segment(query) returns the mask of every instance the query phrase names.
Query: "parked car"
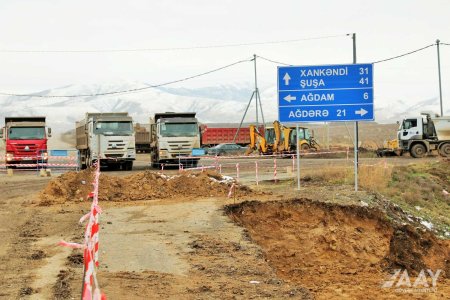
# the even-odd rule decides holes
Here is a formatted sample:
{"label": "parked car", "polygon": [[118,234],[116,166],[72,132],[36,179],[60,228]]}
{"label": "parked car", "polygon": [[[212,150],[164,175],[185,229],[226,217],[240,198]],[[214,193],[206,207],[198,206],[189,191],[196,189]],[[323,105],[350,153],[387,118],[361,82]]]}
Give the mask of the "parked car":
{"label": "parked car", "polygon": [[207,149],[207,154],[210,155],[215,155],[219,156],[224,155],[233,155],[244,154],[247,148],[233,143],[224,143],[215,146],[211,148]]}

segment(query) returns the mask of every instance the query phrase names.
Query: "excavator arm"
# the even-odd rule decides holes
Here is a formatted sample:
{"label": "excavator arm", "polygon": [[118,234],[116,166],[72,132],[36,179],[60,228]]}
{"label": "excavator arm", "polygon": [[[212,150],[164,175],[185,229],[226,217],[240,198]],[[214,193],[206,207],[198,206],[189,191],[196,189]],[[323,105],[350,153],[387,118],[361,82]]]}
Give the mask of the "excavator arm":
{"label": "excavator arm", "polygon": [[276,120],[276,121],[273,122],[275,136],[275,140],[272,146],[273,152],[276,153],[280,150],[281,144],[281,130],[282,126],[280,122]]}
{"label": "excavator arm", "polygon": [[250,144],[248,149],[245,154],[250,154],[252,151],[257,150],[261,153],[267,153],[268,148],[266,139],[261,135],[255,125],[250,125],[249,130],[250,128]]}

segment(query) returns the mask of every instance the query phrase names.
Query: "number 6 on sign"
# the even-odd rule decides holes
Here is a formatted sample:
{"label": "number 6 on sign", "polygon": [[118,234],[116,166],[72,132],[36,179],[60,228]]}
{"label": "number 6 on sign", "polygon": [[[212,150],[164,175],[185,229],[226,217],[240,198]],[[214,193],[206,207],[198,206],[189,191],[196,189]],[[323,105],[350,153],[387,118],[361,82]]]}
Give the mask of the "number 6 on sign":
{"label": "number 6 on sign", "polygon": [[366,100],[370,99],[369,98],[369,96],[367,92],[366,91],[363,95],[363,98]]}

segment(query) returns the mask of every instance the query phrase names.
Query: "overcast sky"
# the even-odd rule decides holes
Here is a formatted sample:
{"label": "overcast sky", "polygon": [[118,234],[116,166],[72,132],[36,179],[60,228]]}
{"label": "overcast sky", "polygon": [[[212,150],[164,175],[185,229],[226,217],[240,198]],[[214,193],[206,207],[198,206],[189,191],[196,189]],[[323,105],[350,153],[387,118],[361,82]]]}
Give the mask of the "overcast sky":
{"label": "overcast sky", "polygon": [[[148,1],[68,1],[56,0],[10,1],[0,0],[0,74],[0,92],[24,93],[78,83],[102,83],[120,80],[159,83],[185,77],[250,57],[255,53],[271,59],[297,65],[352,63],[352,39],[344,34],[356,32],[358,62],[367,63],[393,56],[431,44],[438,38],[443,42],[450,43],[450,1],[389,1],[385,0],[371,1],[277,1],[213,0],[176,1],[170,0]],[[436,46],[401,59],[375,65],[375,97],[382,102],[400,100],[413,102],[438,97],[437,64]],[[300,39],[336,35],[332,38],[308,40],[290,43],[176,51],[163,51],[104,53],[8,53],[3,50],[86,50],[184,47]],[[232,84],[253,84],[253,68],[250,62],[213,74],[173,86],[190,88]],[[444,102],[450,103],[450,46],[441,46],[441,61],[443,80]],[[276,64],[258,60],[258,75],[261,87],[265,88],[276,85]]]}

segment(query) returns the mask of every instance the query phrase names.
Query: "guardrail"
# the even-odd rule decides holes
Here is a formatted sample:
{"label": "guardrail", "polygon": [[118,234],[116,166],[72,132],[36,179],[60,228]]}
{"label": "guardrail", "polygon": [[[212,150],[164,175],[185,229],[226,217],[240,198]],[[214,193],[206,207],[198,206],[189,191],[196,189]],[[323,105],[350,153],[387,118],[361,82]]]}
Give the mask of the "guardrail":
{"label": "guardrail", "polygon": [[[12,170],[15,172],[27,172],[33,171],[39,173],[43,169],[49,169],[53,172],[78,171],[80,168],[80,158],[79,151],[74,149],[62,150],[55,149],[51,150],[42,150],[38,156],[22,157],[24,156],[17,157],[9,156],[7,157],[5,153],[0,153],[0,172],[5,171]],[[10,162],[6,159],[8,158]]]}

